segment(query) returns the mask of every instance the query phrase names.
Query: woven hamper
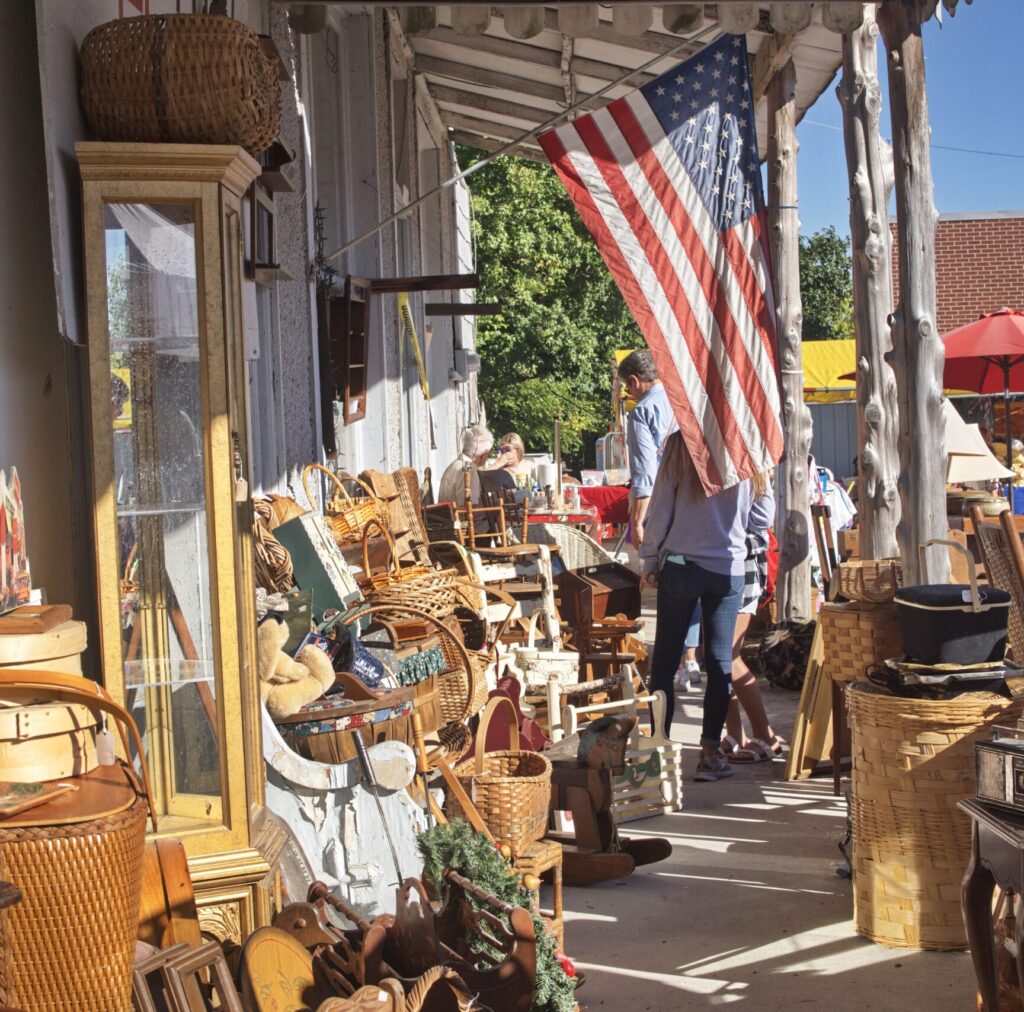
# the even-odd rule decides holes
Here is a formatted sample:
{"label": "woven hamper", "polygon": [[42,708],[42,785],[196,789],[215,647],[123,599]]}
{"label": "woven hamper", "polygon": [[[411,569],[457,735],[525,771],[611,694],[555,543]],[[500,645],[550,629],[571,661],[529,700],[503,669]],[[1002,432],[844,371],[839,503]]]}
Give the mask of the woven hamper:
{"label": "woven hamper", "polygon": [[907,699],[892,696],[870,683],[857,682],[846,689],[852,732],[853,767],[850,806],[853,833],[854,915],[856,932],[888,946],[925,949],[962,949],[968,946],[960,907],[960,885],[971,854],[971,834],[969,818],[957,809],[957,802],[975,794],[975,740],[987,734],[992,724],[1014,723],[1024,710],[1024,699],[1009,700],[990,693],[968,693],[950,700]]}
{"label": "woven hamper", "polygon": [[[149,793],[148,776],[143,763],[143,788],[131,767],[121,761],[115,766],[101,766],[82,776],[70,778],[78,790],[0,822],[0,864],[6,877],[20,889],[24,898],[0,920],[0,947],[11,954],[8,966],[0,962],[0,995],[11,1004],[29,1009],[74,1009],[78,1012],[120,1012],[131,1007],[131,975],[137,931]],[[144,755],[135,722],[100,687],[80,677],[49,672],[16,670],[0,674],[0,698],[49,699],[86,706],[114,717],[124,754],[129,754],[125,727],[131,732],[137,754]]]}
{"label": "woven hamper", "polygon": [[825,656],[824,668],[833,680],[846,682],[866,680],[865,670],[870,664],[903,655],[895,604],[845,603],[822,603],[819,613]]}

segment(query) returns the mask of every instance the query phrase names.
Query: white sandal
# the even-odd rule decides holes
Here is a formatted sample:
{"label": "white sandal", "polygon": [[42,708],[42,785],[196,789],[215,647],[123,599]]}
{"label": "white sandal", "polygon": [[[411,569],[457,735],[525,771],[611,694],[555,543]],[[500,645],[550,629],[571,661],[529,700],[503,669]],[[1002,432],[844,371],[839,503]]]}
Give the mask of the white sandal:
{"label": "white sandal", "polygon": [[760,739],[751,739],[744,747],[734,750],[730,757],[731,761],[737,763],[760,763],[768,761],[776,757],[776,753],[768,743]]}
{"label": "white sandal", "polygon": [[730,735],[726,734],[722,739],[720,745],[720,749],[727,758],[733,756],[736,752],[740,750],[740,744]]}

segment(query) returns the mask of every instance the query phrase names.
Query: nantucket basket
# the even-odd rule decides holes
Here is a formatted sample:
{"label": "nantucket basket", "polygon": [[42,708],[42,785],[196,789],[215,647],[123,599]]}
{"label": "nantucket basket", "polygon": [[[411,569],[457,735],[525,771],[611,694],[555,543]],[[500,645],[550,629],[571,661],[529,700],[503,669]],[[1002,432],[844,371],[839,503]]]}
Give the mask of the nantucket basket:
{"label": "nantucket basket", "polygon": [[[552,769],[550,760],[540,753],[520,749],[517,719],[513,705],[507,697],[495,696],[488,701],[479,724],[473,757],[458,763],[454,771],[496,841],[507,844],[514,855],[518,855],[543,836],[547,828]],[[486,753],[486,740],[490,721],[499,707],[505,707],[508,713],[510,749]],[[453,814],[463,818],[467,817],[455,797],[451,795],[450,802]]]}
{"label": "nantucket basket", "polygon": [[967,946],[960,901],[961,881],[971,856],[970,819],[956,807],[958,802],[975,794],[975,740],[988,734],[993,724],[1013,724],[1024,710],[1024,699],[1009,700],[991,693],[966,693],[949,700],[908,699],[892,696],[870,683],[859,682],[846,689],[852,732],[853,765],[850,808],[853,836],[854,923],[858,933],[889,946],[928,949],[959,949]]}
{"label": "nantucket basket", "polygon": [[80,99],[93,132],[102,140],[120,141],[239,145],[255,155],[269,147],[279,134],[282,108],[278,63],[264,52],[258,35],[239,21],[216,15],[164,14],[123,18],[100,25],[87,34],[81,46],[82,78]]}
{"label": "nantucket basket", "polygon": [[[302,472],[303,488],[310,507],[315,509],[316,500],[313,495],[310,483],[311,478],[317,471],[327,475],[334,486],[334,492],[325,502],[324,515],[335,541],[340,546],[358,544],[363,538],[365,526],[374,521],[383,529],[387,530],[389,517],[387,503],[375,496],[372,490],[359,479],[348,475],[339,475],[319,464],[309,464]],[[351,496],[343,485],[348,481],[356,483],[365,491],[365,495]]]}
{"label": "nantucket basket", "polygon": [[899,559],[892,558],[877,560],[851,560],[839,564],[834,580],[834,585],[839,596],[853,602],[870,603],[883,603],[892,601],[896,591],[902,584],[902,564]]}
{"label": "nantucket basket", "polygon": [[[8,1003],[29,1009],[67,1009],[121,1012],[131,1006],[131,974],[137,930],[149,789],[145,763],[142,767],[144,788],[129,765],[120,761],[71,779],[77,790],[0,821],[0,866],[23,894],[23,902],[9,909],[0,924],[0,948],[10,951],[9,977],[0,981],[0,994]],[[42,671],[13,671],[0,673],[0,697],[52,701],[84,706],[111,716],[119,732],[123,753],[130,754],[124,729],[131,733],[138,757],[144,753],[133,719],[97,686],[80,677]]]}
{"label": "nantucket basket", "polygon": [[903,655],[895,604],[880,604],[827,602],[821,605],[819,616],[825,653],[825,667],[832,680],[845,682],[866,680],[865,670],[870,664]]}

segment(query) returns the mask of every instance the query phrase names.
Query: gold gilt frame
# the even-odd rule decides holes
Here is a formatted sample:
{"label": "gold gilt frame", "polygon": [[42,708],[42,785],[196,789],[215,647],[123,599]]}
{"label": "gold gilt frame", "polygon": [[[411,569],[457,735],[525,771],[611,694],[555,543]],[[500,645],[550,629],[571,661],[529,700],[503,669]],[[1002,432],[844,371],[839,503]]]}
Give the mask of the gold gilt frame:
{"label": "gold gilt frame", "polygon": [[[111,367],[104,212],[107,204],[187,204],[194,209],[200,389],[203,429],[206,542],[208,551],[214,679],[211,724],[219,753],[221,789],[219,818],[214,803],[188,817],[187,804],[163,818],[156,836],[180,838],[185,845],[204,929],[226,941],[237,941],[269,920],[269,867],[254,845],[249,818],[263,803],[265,780],[255,666],[254,589],[251,535],[251,503],[246,489],[248,401],[242,345],[242,196],[261,169],[245,151],[233,146],[108,143],[79,143],[76,147],[82,180],[89,352],[91,436],[94,489],[94,528],[101,656],[105,685],[115,699],[127,706],[121,619],[121,576],[116,505],[114,448],[111,421]],[[158,764],[164,749],[149,747]],[[157,768],[152,779],[158,783],[166,772]]]}

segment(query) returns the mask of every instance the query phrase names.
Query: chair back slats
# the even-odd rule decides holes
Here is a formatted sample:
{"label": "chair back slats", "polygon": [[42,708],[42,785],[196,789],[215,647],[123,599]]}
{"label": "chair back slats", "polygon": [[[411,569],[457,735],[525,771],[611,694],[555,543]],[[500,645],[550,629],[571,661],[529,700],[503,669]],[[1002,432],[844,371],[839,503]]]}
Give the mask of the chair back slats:
{"label": "chair back slats", "polygon": [[1024,663],[1024,546],[1021,542],[1021,535],[1015,528],[1012,515],[1008,510],[1001,514],[998,519],[984,516],[979,507],[972,507],[972,520],[984,567],[990,584],[1011,594],[1008,634],[1010,648],[1015,664]]}

